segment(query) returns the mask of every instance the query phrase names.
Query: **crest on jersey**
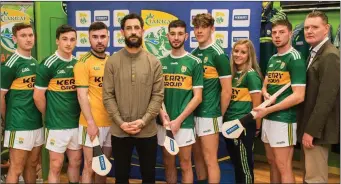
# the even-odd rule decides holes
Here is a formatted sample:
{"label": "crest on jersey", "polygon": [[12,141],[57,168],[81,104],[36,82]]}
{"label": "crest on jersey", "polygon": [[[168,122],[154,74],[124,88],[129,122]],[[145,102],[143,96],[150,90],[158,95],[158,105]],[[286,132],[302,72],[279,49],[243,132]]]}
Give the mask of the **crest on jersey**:
{"label": "crest on jersey", "polygon": [[100,70],[100,67],[98,66],[94,66],[94,70]]}
{"label": "crest on jersey", "polygon": [[186,72],[187,68],[186,66],[183,66],[182,65],[181,70],[183,73]]}
{"label": "crest on jersey", "polygon": [[204,63],[207,63],[208,59],[207,55],[204,59]]}
{"label": "crest on jersey", "polygon": [[285,67],[285,63],[283,61],[280,66],[280,69],[283,69]]}

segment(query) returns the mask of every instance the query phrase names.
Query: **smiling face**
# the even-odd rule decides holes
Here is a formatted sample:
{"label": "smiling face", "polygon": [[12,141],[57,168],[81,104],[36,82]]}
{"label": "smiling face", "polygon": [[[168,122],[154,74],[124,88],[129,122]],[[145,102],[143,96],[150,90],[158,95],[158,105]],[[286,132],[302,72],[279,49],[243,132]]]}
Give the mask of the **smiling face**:
{"label": "smiling face", "polygon": [[248,48],[246,44],[237,44],[239,45],[235,45],[235,47],[233,49],[232,55],[234,63],[236,66],[236,67],[240,69],[244,67],[247,63],[249,59],[249,52]]}
{"label": "smiling face", "polygon": [[172,27],[167,34],[168,39],[170,44],[173,49],[177,49],[182,48],[184,44],[188,37],[188,33],[185,32],[185,28],[181,27]]}

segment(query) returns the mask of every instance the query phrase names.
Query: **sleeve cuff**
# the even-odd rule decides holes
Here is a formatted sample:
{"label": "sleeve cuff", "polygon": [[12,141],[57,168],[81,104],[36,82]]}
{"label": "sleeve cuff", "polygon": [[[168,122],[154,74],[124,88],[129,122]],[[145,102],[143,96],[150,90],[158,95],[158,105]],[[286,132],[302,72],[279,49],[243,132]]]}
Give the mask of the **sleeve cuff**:
{"label": "sleeve cuff", "polygon": [[120,116],[114,116],[113,119],[114,123],[118,124],[120,127],[124,122]]}
{"label": "sleeve cuff", "polygon": [[148,124],[153,118],[153,117],[150,113],[146,113],[143,117],[142,119],[144,123],[144,124]]}

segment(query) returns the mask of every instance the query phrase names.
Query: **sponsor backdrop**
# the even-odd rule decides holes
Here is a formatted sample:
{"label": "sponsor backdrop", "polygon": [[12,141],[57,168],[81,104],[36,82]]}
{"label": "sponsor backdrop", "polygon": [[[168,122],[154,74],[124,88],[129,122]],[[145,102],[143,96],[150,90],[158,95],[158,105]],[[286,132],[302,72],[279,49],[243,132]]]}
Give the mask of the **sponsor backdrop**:
{"label": "sponsor backdrop", "polygon": [[[109,34],[111,38],[108,46],[107,53],[111,54],[121,49],[125,44],[120,31],[120,21],[127,13],[137,13],[141,15],[145,23],[144,27],[145,31],[144,37],[143,47],[159,58],[166,56],[170,51],[171,48],[166,36],[168,23],[173,20],[180,19],[184,20],[187,24],[187,30],[190,35],[189,39],[185,42],[185,50],[190,51],[197,47],[198,43],[194,36],[193,27],[191,24],[192,18],[199,13],[211,13],[215,19],[215,24],[216,30],[213,36],[214,40],[225,49],[229,55],[233,44],[239,39],[244,38],[250,38],[256,47],[257,54],[259,57],[259,39],[261,11],[261,2],[197,2],[68,2],[67,6],[68,16],[68,23],[76,28],[78,40],[74,55],[79,58],[89,50],[90,44],[88,38],[88,28],[92,21],[103,21],[109,28]],[[233,169],[229,161],[223,138],[221,138],[219,148],[219,161],[221,169],[222,183],[230,182],[234,182]],[[140,179],[138,157],[135,152],[132,161],[132,168],[131,177]],[[164,180],[164,172],[161,153],[159,149],[159,153],[157,159],[157,180]],[[113,175],[113,169],[110,174]]]}
{"label": "sponsor backdrop", "polygon": [[[4,62],[6,59],[8,57],[14,52],[16,48],[16,44],[13,42],[12,37],[12,27],[17,23],[23,22],[29,24],[30,22],[33,26],[34,24],[34,12],[33,3],[13,3],[4,2],[6,3],[1,3],[1,18],[0,16],[1,21],[0,25],[1,29],[1,47],[0,51],[1,55],[1,62]],[[32,53],[34,57],[35,55],[34,49]]]}

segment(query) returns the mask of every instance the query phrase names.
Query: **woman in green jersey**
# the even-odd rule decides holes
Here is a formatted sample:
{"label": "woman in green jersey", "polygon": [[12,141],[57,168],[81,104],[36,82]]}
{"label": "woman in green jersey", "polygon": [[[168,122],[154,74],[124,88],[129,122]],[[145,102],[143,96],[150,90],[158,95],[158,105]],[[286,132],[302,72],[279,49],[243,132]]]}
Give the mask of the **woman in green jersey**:
{"label": "woman in green jersey", "polygon": [[[248,114],[252,109],[260,104],[262,100],[261,88],[263,79],[257,61],[254,47],[251,41],[247,39],[241,39],[236,42],[232,48],[231,57],[232,85],[232,95],[229,107],[224,116],[224,122],[239,119]],[[235,177],[236,183],[254,183],[254,177],[253,170],[254,166],[253,159],[253,149],[254,137],[259,134],[259,130],[261,125],[261,120],[257,119],[256,121],[246,124],[244,131],[238,139],[225,139],[227,149],[235,169]]]}

